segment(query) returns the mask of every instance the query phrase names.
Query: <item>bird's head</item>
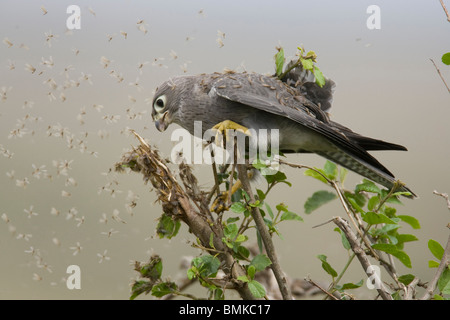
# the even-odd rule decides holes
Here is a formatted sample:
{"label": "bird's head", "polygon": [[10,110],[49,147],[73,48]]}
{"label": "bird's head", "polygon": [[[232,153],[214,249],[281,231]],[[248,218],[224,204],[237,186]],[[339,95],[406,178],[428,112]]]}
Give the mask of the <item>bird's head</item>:
{"label": "bird's head", "polygon": [[170,124],[177,118],[177,115],[183,103],[182,95],[184,86],[186,88],[186,79],[179,77],[167,81],[157,88],[152,103],[152,117],[155,122],[156,127],[160,132],[165,131]]}
{"label": "bird's head", "polygon": [[155,122],[156,128],[161,132],[166,130],[169,125],[172,121],[172,115],[174,111],[174,107],[172,103],[173,101],[170,88],[165,82],[162,86],[157,89],[152,103],[152,118]]}

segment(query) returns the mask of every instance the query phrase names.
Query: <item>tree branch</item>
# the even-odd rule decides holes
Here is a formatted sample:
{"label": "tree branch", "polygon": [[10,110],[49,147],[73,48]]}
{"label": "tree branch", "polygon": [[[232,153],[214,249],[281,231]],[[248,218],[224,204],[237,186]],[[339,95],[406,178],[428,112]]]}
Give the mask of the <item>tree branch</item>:
{"label": "tree branch", "polygon": [[[356,236],[351,229],[346,221],[340,217],[336,217],[332,220],[344,233],[346,237],[350,244],[352,250],[356,255],[365,272],[370,279],[374,275],[369,272],[371,264],[363,248],[359,245],[358,240]],[[393,300],[388,290],[380,280],[376,289],[380,295],[384,300]]]}
{"label": "tree branch", "polygon": [[[189,192],[185,191],[167,166],[165,161],[159,155],[157,151],[153,149],[145,142],[143,138],[133,131],[133,132],[140,142],[139,147],[124,155],[121,161],[116,164],[116,171],[123,171],[124,166],[142,174],[145,182],[151,182],[156,192],[164,213],[169,215],[175,219],[179,219],[188,225],[189,231],[195,235],[200,241],[204,247],[211,248],[210,240],[212,239],[212,247],[218,252],[217,257],[222,263],[222,269],[234,285],[235,289],[244,300],[251,300],[255,299],[248,287],[248,285],[236,279],[240,276],[246,276],[246,271],[233,256],[230,250],[222,241],[223,236],[223,231],[217,224],[212,221],[211,213],[205,205],[201,205],[205,200],[202,198],[197,199],[200,195],[198,193],[199,188],[196,184],[196,180],[189,168],[184,164],[180,165],[181,176],[186,190],[189,185]],[[192,203],[200,203],[200,205],[196,205],[197,209],[193,207]]]}
{"label": "tree branch", "polygon": [[[258,207],[252,207],[251,214],[255,222],[257,228],[264,244],[265,248],[269,258],[272,262],[271,267],[276,279],[282,295],[284,300],[292,300],[292,296],[290,291],[287,285],[286,279],[281,269],[275,250],[271,237],[268,231]],[[237,164],[238,175],[242,185],[243,190],[248,194],[252,203],[255,203],[255,199],[254,195],[250,186],[249,179],[247,173],[247,164]]]}

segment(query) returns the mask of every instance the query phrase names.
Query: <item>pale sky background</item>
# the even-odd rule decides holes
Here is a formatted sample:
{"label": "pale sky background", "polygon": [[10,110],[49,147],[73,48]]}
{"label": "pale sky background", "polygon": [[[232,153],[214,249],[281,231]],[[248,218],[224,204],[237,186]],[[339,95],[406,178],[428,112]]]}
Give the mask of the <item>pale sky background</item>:
{"label": "pale sky background", "polygon": [[[0,199],[0,215],[6,214],[10,221],[0,220],[0,299],[129,299],[129,285],[136,275],[129,262],[133,260],[146,261],[152,253],[160,254],[164,264],[163,277],[177,278],[180,274],[178,267],[182,255],[197,256],[200,252],[185,242],[194,240],[183,225],[178,237],[171,240],[153,238],[161,209],[139,175],[104,175],[137,140],[123,132],[132,127],[168,156],[171,148],[170,133],[176,126],[163,133],[158,132],[151,120],[151,106],[146,99],[151,99],[156,86],[173,75],[207,73],[229,68],[264,73],[273,73],[275,46],[283,46],[287,56],[294,56],[298,45],[317,52],[320,69],[337,83],[331,118],[361,134],[405,145],[409,152],[373,152],[380,161],[421,197],[415,200],[405,200],[397,212],[417,217],[423,227],[418,231],[405,226],[402,232],[417,235],[419,242],[405,244],[413,265],[412,271],[397,263],[399,274],[412,273],[429,282],[435,270],[428,269],[428,260],[433,258],[427,247],[428,238],[446,244],[449,212],[443,199],[432,194],[434,190],[450,193],[450,103],[449,94],[429,59],[433,58],[446,80],[450,84],[450,69],[440,61],[442,54],[449,51],[450,26],[438,1],[164,1],[0,1],[0,40],[9,39],[13,46],[0,42],[0,86],[7,96],[0,103],[0,152]],[[324,253],[335,270],[341,270],[347,257],[332,224],[311,228],[337,215],[346,216],[338,201],[328,204],[310,215],[304,213],[303,204],[312,193],[325,187],[299,171],[286,169],[292,187],[280,186],[268,201],[272,205],[283,201],[305,221],[281,224],[282,239],[275,240],[282,268],[290,277],[328,280],[316,256]],[[82,273],[81,290],[68,290],[65,284],[66,267],[73,264],[79,265]],[[81,29],[66,32],[67,6],[77,4],[81,9]],[[376,3],[381,9],[381,30],[368,30],[366,7]],[[322,167],[325,160],[313,155],[290,155],[288,161]],[[356,259],[344,280],[356,282],[365,277]],[[209,166],[197,168],[203,186],[209,188],[213,181]],[[125,206],[130,192],[139,198],[131,216]],[[59,174],[53,163],[71,162],[67,175]],[[33,165],[45,169],[53,178],[33,175]],[[350,173],[346,186],[353,186],[362,178]],[[218,30],[225,32],[224,47],[217,45]],[[144,20],[147,33],[137,29],[138,20]],[[112,61],[106,69],[100,62],[102,55]],[[24,189],[15,183],[26,178],[30,182]],[[58,127],[65,128],[63,138],[54,136]],[[25,134],[13,138],[10,133],[19,128]],[[34,75],[24,69],[27,63],[36,68]],[[114,211],[127,223],[111,219]],[[205,289],[194,288],[200,297],[205,295]],[[38,256],[27,253],[31,247],[39,251]],[[50,47],[46,39],[49,34],[55,35]],[[67,137],[73,137],[73,148],[68,148]],[[43,66],[42,61],[53,61],[54,67]],[[138,77],[142,91],[132,85]],[[68,212],[78,212],[73,219],[67,219]],[[99,262],[104,251],[110,259]],[[83,248],[74,256],[77,242]],[[100,191],[105,185],[116,192]],[[148,61],[139,74],[138,65]],[[52,208],[61,212],[58,216],[52,215]],[[100,221],[104,213],[108,220],[106,224]],[[92,85],[81,77],[88,74]],[[125,79],[119,83],[112,73]],[[30,207],[39,215],[28,214]],[[41,5],[49,12],[43,16]],[[93,105],[103,105],[98,112]],[[120,31],[128,32],[126,40]]]}

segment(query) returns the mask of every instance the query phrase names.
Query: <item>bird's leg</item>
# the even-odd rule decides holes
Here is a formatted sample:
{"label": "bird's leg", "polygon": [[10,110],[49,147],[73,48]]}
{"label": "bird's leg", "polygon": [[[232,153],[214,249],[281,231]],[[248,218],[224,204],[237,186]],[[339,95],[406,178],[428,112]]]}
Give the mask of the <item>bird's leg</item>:
{"label": "bird's leg", "polygon": [[221,193],[221,194],[217,196],[210,208],[211,211],[219,214],[221,212],[228,210],[230,206],[228,201],[235,192],[240,189],[242,185],[240,180],[237,180],[230,189],[229,191],[225,191]]}
{"label": "bird's leg", "polygon": [[[241,186],[240,180],[237,180],[233,185],[233,176],[235,171],[235,167],[237,162],[237,140],[234,134],[234,161],[231,173],[230,182],[231,187],[228,191],[224,192],[217,196],[211,207],[211,211],[218,213],[228,210],[231,202],[231,197]],[[220,133],[224,137],[223,144],[224,146],[226,141],[230,139],[229,130],[235,130],[243,133],[250,136],[250,131],[245,127],[234,122],[230,120],[226,120],[219,123],[211,129],[217,130],[215,141],[217,145],[219,140],[218,137]]]}

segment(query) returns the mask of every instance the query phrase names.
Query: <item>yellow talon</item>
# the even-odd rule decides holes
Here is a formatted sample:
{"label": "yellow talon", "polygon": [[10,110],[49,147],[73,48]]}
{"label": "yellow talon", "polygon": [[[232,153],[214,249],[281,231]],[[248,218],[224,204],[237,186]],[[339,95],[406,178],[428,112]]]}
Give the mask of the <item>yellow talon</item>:
{"label": "yellow talon", "polygon": [[224,135],[227,140],[230,138],[229,134],[229,130],[235,130],[243,133],[249,136],[251,136],[249,129],[230,120],[226,120],[217,124],[211,129],[216,130],[217,130],[216,137],[216,143],[218,143],[218,139],[219,135],[220,134]]}
{"label": "yellow talon", "polygon": [[228,200],[231,199],[231,195],[233,195],[240,187],[241,189],[241,181],[237,180],[229,191],[223,192],[219,195],[217,196],[210,209],[213,212],[220,213],[220,212],[228,210],[230,205]]}

